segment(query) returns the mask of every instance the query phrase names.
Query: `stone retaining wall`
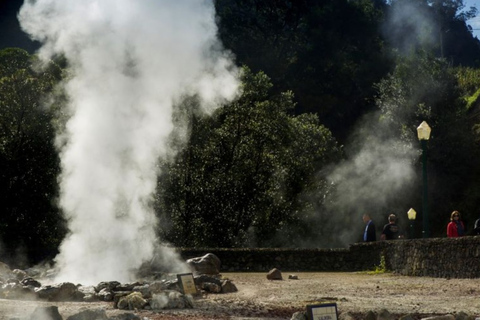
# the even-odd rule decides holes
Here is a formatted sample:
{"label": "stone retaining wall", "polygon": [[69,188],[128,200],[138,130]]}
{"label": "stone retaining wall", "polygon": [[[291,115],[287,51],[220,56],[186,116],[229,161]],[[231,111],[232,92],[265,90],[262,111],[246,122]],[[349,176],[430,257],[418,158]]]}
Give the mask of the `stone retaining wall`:
{"label": "stone retaining wall", "polygon": [[275,267],[284,272],[348,272],[374,270],[376,266],[380,266],[381,259],[384,258],[387,270],[410,276],[425,276],[449,278],[473,278],[480,277],[480,236],[453,239],[443,238],[383,241],[353,244],[349,248],[339,249],[292,249],[258,248],[249,249],[243,248],[229,249],[213,248],[193,249],[187,248],[177,249],[183,259],[187,259],[202,256],[208,253],[212,253],[219,257],[222,263],[221,272],[267,272]]}

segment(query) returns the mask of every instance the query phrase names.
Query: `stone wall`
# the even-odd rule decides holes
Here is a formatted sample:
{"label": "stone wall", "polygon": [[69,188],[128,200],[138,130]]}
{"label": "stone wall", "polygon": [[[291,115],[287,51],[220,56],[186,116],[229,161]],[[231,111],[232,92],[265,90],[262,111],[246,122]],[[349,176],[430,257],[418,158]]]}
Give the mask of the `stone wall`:
{"label": "stone wall", "polygon": [[186,260],[190,258],[202,256],[208,253],[212,253],[219,257],[222,263],[221,272],[267,272],[275,267],[284,272],[348,272],[374,270],[380,263],[383,256],[387,269],[403,275],[440,277],[447,278],[473,278],[480,277],[480,236],[450,239],[446,238],[422,239],[386,241],[353,244],[349,248],[337,249],[279,249],[271,248],[235,249],[190,249],[186,248],[177,249],[182,258]]}

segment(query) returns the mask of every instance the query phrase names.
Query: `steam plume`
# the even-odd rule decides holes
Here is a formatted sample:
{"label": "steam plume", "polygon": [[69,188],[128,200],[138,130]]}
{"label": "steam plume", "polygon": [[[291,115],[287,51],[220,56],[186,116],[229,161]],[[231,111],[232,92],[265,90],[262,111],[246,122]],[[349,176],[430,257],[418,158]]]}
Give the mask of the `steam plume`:
{"label": "steam plume", "polygon": [[65,131],[58,134],[62,161],[61,190],[60,204],[68,218],[70,233],[61,246],[61,253],[55,258],[61,273],[56,280],[87,284],[110,279],[121,281],[132,280],[131,271],[153,255],[156,219],[150,204],[155,187],[157,174],[156,164],[159,157],[165,154],[165,139],[172,129],[171,114],[173,105],[186,95],[196,95],[206,110],[235,96],[237,88],[236,71],[228,55],[222,49],[216,37],[217,31],[212,1],[163,0],[38,0],[25,2],[18,15],[23,29],[43,44],[39,54],[44,60],[59,54],[66,56],[72,75],[64,85],[69,98],[69,118]]}

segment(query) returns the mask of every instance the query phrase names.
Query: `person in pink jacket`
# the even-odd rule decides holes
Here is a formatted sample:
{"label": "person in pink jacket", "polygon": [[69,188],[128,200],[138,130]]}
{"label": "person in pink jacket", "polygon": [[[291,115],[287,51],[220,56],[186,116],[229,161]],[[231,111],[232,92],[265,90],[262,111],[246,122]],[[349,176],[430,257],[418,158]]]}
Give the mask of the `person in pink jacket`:
{"label": "person in pink jacket", "polygon": [[450,221],[451,220],[447,226],[447,237],[461,237],[465,235],[465,228],[463,223],[460,218],[460,213],[456,210],[452,212]]}

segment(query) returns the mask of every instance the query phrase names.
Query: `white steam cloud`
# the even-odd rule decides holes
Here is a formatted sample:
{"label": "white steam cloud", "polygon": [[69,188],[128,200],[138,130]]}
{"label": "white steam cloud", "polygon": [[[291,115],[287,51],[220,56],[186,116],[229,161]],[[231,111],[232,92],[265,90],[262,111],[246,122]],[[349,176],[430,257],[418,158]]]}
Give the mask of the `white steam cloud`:
{"label": "white steam cloud", "polygon": [[387,223],[388,214],[394,213],[400,218],[400,222],[405,221],[406,213],[412,204],[409,203],[410,193],[417,177],[413,164],[417,151],[411,144],[400,139],[397,132],[388,127],[388,123],[380,121],[379,113],[373,113],[367,115],[360,121],[346,147],[347,160],[331,169],[326,176],[333,184],[331,192],[326,198],[325,206],[330,218],[325,223],[325,230],[333,230],[335,238],[330,240],[329,247],[341,247],[359,241],[363,230],[362,214],[369,213],[375,221],[377,230],[381,230],[382,226]]}
{"label": "white steam cloud", "polygon": [[90,284],[108,280],[131,281],[133,271],[143,262],[151,258],[154,250],[156,220],[151,203],[156,184],[158,158],[165,154],[165,141],[172,129],[171,115],[173,105],[186,95],[197,95],[204,109],[210,110],[220,103],[233,99],[237,91],[237,71],[228,55],[218,42],[213,1],[169,0],[38,0],[25,2],[18,15],[23,29],[43,45],[39,53],[41,58],[47,59],[62,53],[69,63],[71,76],[65,85],[69,100],[70,115],[65,132],[60,133],[62,167],[60,204],[68,218],[70,233],[61,246],[61,251],[55,260],[61,272],[56,280]]}

